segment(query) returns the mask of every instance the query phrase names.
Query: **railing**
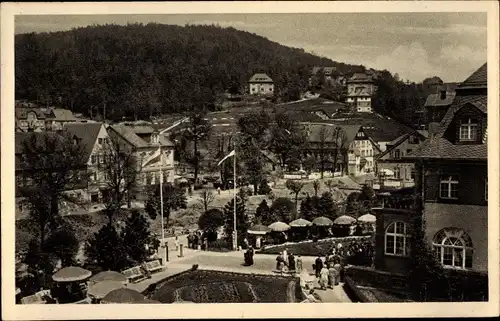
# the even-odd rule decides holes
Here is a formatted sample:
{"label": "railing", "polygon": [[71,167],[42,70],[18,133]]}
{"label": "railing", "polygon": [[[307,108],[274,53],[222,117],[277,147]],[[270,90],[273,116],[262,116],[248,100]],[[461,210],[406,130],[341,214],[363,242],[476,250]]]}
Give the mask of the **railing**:
{"label": "railing", "polygon": [[404,209],[411,210],[415,208],[415,201],[414,197],[410,196],[399,197],[397,196],[383,196],[381,202],[382,208]]}

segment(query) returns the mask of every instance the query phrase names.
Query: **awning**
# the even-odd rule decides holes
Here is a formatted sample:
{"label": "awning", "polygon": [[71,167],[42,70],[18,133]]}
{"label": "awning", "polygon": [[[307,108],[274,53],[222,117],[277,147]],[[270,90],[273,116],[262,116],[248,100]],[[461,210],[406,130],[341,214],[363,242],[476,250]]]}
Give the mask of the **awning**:
{"label": "awning", "polygon": [[71,282],[82,281],[90,277],[92,274],[91,272],[85,269],[78,267],[73,266],[69,267],[66,267],[61,269],[55,273],[52,277],[52,279],[56,282]]}

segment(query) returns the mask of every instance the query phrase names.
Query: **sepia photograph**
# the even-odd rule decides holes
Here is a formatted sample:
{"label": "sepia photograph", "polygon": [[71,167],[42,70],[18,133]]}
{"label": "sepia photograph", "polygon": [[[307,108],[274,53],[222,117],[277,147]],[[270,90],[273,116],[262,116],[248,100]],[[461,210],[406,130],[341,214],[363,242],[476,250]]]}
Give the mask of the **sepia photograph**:
{"label": "sepia photograph", "polygon": [[[123,304],[115,311],[132,304],[148,305],[162,317],[160,306],[187,317],[197,309],[176,308],[175,304],[230,304],[253,303],[263,317],[280,314],[259,303],[344,303],[320,315],[334,317],[345,305],[355,316],[361,303],[485,304],[494,302],[498,314],[498,154],[498,113],[498,42],[487,41],[498,34],[498,16],[491,20],[499,4],[485,2],[474,10],[432,10],[421,5],[414,11],[400,8],[359,12],[347,8],[310,12],[305,4],[290,12],[255,4],[249,11],[219,10],[224,3],[203,12],[189,12],[196,4],[185,4],[172,14],[168,6],[149,11],[110,11],[96,3],[94,12],[78,13],[59,3],[59,12],[39,13],[31,7],[22,12],[10,7],[12,26],[2,32],[2,181],[2,210],[9,218],[2,217],[2,258],[13,253],[8,279],[13,292],[3,293],[15,307],[63,308],[77,304]],[[4,69],[6,42],[11,46],[10,68]],[[235,312],[234,317],[246,317],[256,312]],[[61,314],[58,318],[69,319],[79,315]]]}

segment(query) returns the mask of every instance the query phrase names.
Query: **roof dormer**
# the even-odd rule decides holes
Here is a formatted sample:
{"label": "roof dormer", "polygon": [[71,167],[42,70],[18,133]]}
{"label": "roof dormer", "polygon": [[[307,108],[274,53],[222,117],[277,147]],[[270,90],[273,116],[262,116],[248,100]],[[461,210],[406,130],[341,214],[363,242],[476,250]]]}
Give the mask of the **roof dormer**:
{"label": "roof dormer", "polygon": [[466,104],[456,112],[453,119],[445,133],[445,135],[449,140],[455,144],[468,144],[475,145],[483,143],[483,137],[486,131],[487,119],[486,114],[472,104]]}

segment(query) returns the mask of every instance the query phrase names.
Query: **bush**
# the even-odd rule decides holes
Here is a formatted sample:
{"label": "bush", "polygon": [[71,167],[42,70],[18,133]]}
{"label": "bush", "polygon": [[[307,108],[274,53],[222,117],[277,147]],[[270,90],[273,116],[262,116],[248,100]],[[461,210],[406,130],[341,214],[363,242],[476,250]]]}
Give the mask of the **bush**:
{"label": "bush", "polygon": [[269,185],[266,179],[263,179],[259,186],[258,193],[260,195],[268,195],[272,190]]}
{"label": "bush", "polygon": [[205,232],[214,232],[220,227],[224,225],[225,221],[224,213],[219,209],[211,209],[205,212],[199,217],[198,224],[199,229]]}

